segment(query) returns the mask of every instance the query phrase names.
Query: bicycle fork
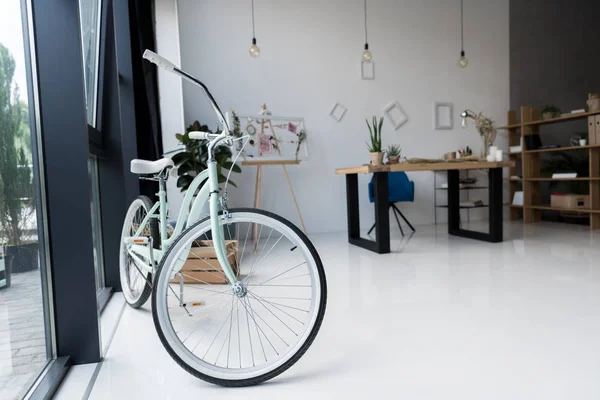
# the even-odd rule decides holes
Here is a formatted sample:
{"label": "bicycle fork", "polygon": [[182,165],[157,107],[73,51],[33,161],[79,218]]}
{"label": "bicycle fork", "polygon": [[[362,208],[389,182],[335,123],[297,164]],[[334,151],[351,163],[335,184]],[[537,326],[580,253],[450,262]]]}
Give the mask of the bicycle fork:
{"label": "bicycle fork", "polygon": [[[241,298],[246,295],[246,289],[244,284],[238,280],[229,262],[227,255],[223,229],[220,223],[219,210],[220,212],[217,166],[216,162],[212,157],[211,151],[211,159],[208,163],[209,179],[210,191],[209,198],[211,227],[211,231],[216,255],[219,262],[228,281],[231,285],[234,294]],[[228,217],[226,210],[223,210],[225,219]]]}

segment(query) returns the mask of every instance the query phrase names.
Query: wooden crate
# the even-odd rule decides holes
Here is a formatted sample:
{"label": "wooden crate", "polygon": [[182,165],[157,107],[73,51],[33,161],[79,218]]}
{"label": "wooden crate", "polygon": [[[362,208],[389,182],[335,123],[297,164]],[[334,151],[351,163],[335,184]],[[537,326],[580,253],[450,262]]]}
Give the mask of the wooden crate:
{"label": "wooden crate", "polygon": [[[188,257],[181,270],[183,277],[184,283],[189,284],[226,284],[227,280],[220,264],[217,259],[215,250],[212,241],[208,240],[204,241],[197,241],[190,251]],[[238,240],[226,240],[226,251],[229,262],[233,269],[235,274],[239,273],[237,264],[238,252]],[[179,276],[177,276],[170,282],[179,283]]]}

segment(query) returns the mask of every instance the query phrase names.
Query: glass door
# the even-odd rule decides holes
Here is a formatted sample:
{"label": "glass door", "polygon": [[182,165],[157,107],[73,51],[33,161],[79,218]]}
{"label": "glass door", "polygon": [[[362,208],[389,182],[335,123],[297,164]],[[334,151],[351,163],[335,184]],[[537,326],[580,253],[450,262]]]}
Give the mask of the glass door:
{"label": "glass door", "polygon": [[0,17],[0,398],[10,400],[23,398],[51,360],[55,358],[54,330],[50,280],[51,270],[46,258],[46,217],[43,183],[40,158],[42,153],[37,145],[40,134],[37,101],[35,71],[32,67],[32,55],[29,44],[28,1],[4,0]]}

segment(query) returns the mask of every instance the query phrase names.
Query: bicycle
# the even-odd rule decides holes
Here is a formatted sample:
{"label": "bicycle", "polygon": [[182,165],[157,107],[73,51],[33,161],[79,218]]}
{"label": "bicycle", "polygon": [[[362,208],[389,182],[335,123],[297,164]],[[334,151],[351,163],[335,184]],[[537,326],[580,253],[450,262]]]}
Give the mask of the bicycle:
{"label": "bicycle", "polygon": [[[146,50],[144,58],[202,88],[218,118],[223,130],[220,134],[189,132],[189,138],[196,140],[208,140],[209,167],[195,178],[187,191],[172,236],[167,238],[166,196],[165,183],[175,166],[169,158],[153,162],[138,160],[132,161],[132,171],[159,182],[159,202],[152,205],[148,198],[138,198],[131,205],[124,224],[121,246],[121,278],[127,303],[139,308],[151,293],[153,319],[161,342],[173,359],[188,372],[205,381],[223,386],[236,387],[258,384],[281,374],[301,358],[311,345],[321,326],[326,306],[327,288],[323,265],[315,248],[302,231],[284,218],[264,210],[247,208],[228,209],[225,196],[220,196],[214,149],[220,145],[232,146],[235,139],[230,133],[227,119],[204,84],[155,53]],[[208,200],[210,212],[208,216],[200,217],[200,209]],[[217,258],[206,258],[207,250]],[[205,181],[198,194],[194,194]]]}

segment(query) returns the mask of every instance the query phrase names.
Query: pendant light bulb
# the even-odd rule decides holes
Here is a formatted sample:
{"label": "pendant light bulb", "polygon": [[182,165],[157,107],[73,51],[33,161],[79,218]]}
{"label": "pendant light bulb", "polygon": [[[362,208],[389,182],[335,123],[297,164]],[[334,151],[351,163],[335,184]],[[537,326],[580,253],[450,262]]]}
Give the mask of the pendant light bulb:
{"label": "pendant light bulb", "polygon": [[466,68],[468,65],[468,60],[465,55],[465,52],[463,51],[461,51],[461,55],[458,63],[461,68]]}
{"label": "pendant light bulb", "polygon": [[249,50],[249,53],[251,57],[255,58],[259,56],[260,54],[260,49],[257,45],[256,42],[256,38],[253,38],[252,40],[252,44]]}
{"label": "pendant light bulb", "polygon": [[372,54],[369,50],[368,44],[365,44],[364,51],[362,55],[362,60],[365,62],[371,62],[372,60]]}

